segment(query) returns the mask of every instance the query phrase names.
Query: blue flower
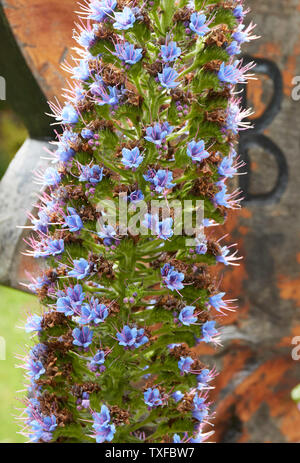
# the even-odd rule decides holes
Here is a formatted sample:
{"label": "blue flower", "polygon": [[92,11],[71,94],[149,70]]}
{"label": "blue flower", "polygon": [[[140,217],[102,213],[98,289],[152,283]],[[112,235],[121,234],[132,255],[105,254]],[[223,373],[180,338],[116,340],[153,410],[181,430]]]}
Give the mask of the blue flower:
{"label": "blue flower", "polygon": [[144,200],[144,196],[141,190],[135,190],[130,194],[128,198],[130,202],[135,204],[136,203],[140,202],[140,201]]}
{"label": "blue flower", "polygon": [[81,312],[78,321],[79,324],[84,325],[90,324],[93,320],[93,315],[91,310],[88,304],[86,304],[81,307]]}
{"label": "blue flower", "polygon": [[221,181],[216,184],[219,188],[220,190],[219,192],[215,194],[214,199],[215,203],[220,206],[227,207],[225,208],[230,208],[230,203],[227,201],[230,200],[230,194],[227,193],[227,187],[225,183]]}
{"label": "blue flower", "polygon": [[62,124],[75,124],[78,122],[79,118],[79,116],[76,109],[75,110],[74,106],[68,103],[63,108],[61,114],[61,120]]}
{"label": "blue flower", "polygon": [[118,3],[114,0],[92,0],[89,4],[89,12],[88,19],[90,19],[98,22],[102,22],[107,16],[111,15],[112,11],[113,10],[114,10],[117,4]]}
{"label": "blue flower", "polygon": [[232,254],[230,256],[230,247],[232,247],[233,246],[227,247],[228,246],[223,246],[219,255],[217,256],[216,257],[216,261],[222,263],[226,266],[231,265],[236,265],[234,266],[240,265],[234,261],[236,261],[241,259],[241,257],[237,257],[236,255],[238,251],[237,250]]}
{"label": "blue flower", "polygon": [[47,245],[45,249],[42,253],[41,255],[45,257],[50,256],[55,256],[60,254],[64,252],[64,240],[62,239],[58,239],[60,240],[48,240]]}
{"label": "blue flower", "polygon": [[40,218],[32,218],[31,222],[33,226],[33,230],[43,232],[41,233],[47,234],[48,228],[49,222],[50,224],[50,218],[44,210],[42,210],[38,212],[38,217]]}
{"label": "blue flower", "polygon": [[41,289],[46,285],[52,284],[51,283],[51,281],[44,275],[42,276],[37,278],[34,282],[28,285],[29,290],[33,292],[33,293],[37,293],[37,291]]}
{"label": "blue flower", "polygon": [[184,395],[181,391],[177,390],[179,391],[175,391],[172,395],[173,399],[177,402],[179,402],[184,396]]}
{"label": "blue flower", "polygon": [[130,328],[129,326],[125,325],[122,330],[122,331],[117,333],[117,338],[119,342],[119,345],[126,347],[133,347],[135,343],[137,334],[137,328]]}
{"label": "blue flower", "polygon": [[248,27],[245,31],[245,25],[241,24],[240,24],[237,29],[232,35],[232,37],[238,44],[242,44],[249,41],[249,32]]}
{"label": "blue flower", "polygon": [[162,131],[166,131],[168,135],[173,132],[174,127],[172,126],[166,121],[161,124],[161,127]]}
{"label": "blue flower", "polygon": [[178,362],[178,368],[180,369],[181,373],[182,374],[189,373],[191,369],[191,367],[194,362],[194,361],[191,357],[187,356],[189,357],[181,357],[179,361]]}
{"label": "blue flower", "polygon": [[168,189],[172,188],[175,184],[171,183],[173,179],[173,173],[170,171],[161,169],[156,172],[155,170],[151,169],[145,174],[143,176],[145,180],[150,182],[154,187],[155,191],[159,193],[163,193]]}
{"label": "blue flower", "polygon": [[69,161],[76,153],[75,150],[70,147],[67,147],[61,146],[55,153],[56,156],[59,160],[60,161],[64,163]]}
{"label": "blue flower", "polygon": [[47,186],[56,186],[60,183],[61,179],[61,176],[56,169],[52,167],[48,167],[44,173],[43,180],[44,185]]}
{"label": "blue flower", "polygon": [[204,14],[200,14],[196,12],[195,12],[191,15],[190,19],[190,23],[189,26],[191,30],[197,34],[197,35],[202,37],[203,36],[208,32],[210,31],[209,27],[207,27],[206,21],[206,17]]}
{"label": "blue flower", "polygon": [[166,190],[172,188],[175,184],[172,183],[173,178],[173,174],[171,171],[167,170],[159,169],[156,173],[152,181],[152,182],[155,186],[155,191],[159,193],[163,193]]}
{"label": "blue flower", "polygon": [[171,41],[166,45],[162,45],[161,48],[161,55],[164,62],[171,62],[176,60],[181,54],[181,48],[177,46],[177,42]]}
{"label": "blue flower", "polygon": [[103,92],[106,93],[106,87],[105,87],[103,79],[100,74],[95,74],[93,78],[92,84],[91,82],[89,85],[89,89],[90,93],[94,96],[102,96]]}
{"label": "blue flower", "polygon": [[245,14],[244,9],[243,11],[243,7],[242,5],[238,5],[233,11],[233,15],[239,20],[242,20],[244,18]]}
{"label": "blue flower", "polygon": [[103,177],[103,170],[102,166],[101,168],[97,165],[93,165],[92,167],[88,166],[84,166],[82,170],[81,174],[79,177],[79,181],[89,182],[90,183],[94,185],[102,181]]}
{"label": "blue flower", "polygon": [[172,266],[168,263],[167,263],[162,267],[161,272],[162,277],[166,278],[168,274],[173,270],[174,270],[174,267]]}
{"label": "blue flower", "polygon": [[140,61],[142,57],[142,53],[143,49],[139,48],[135,49],[134,45],[127,42],[123,43],[119,43],[115,45],[115,50],[117,50],[113,54],[119,58],[119,59],[127,64],[131,64],[131,65],[135,64],[139,61]]}
{"label": "blue flower", "polygon": [[92,319],[95,324],[103,323],[108,316],[109,315],[109,311],[106,305],[99,303],[99,299],[92,297],[90,301],[89,307],[91,311],[92,315]]}
{"label": "blue flower", "polygon": [[120,12],[114,13],[114,17],[116,22],[113,25],[114,28],[118,30],[127,30],[133,27],[134,22],[135,23],[136,19],[132,9],[126,6],[122,12]]}
{"label": "blue flower", "polygon": [[26,415],[27,415],[30,420],[33,420],[36,415],[40,413],[40,402],[35,398],[32,398],[28,399],[28,405],[25,410]]}
{"label": "blue flower", "polygon": [[154,408],[163,404],[159,389],[157,388],[151,389],[153,388],[148,388],[144,393],[144,401],[146,405],[150,408]]}
{"label": "blue flower", "polygon": [[104,425],[108,424],[110,421],[110,413],[108,408],[106,405],[102,405],[100,413],[93,413],[93,419],[94,421],[93,428],[96,429],[96,430]]}
{"label": "blue flower", "polygon": [[205,398],[201,397],[197,394],[196,394],[193,399],[194,405],[195,406],[192,414],[194,418],[201,422],[207,417],[209,413],[208,410],[208,406],[205,402]]}
{"label": "blue flower", "polygon": [[78,259],[80,260],[74,260],[74,269],[68,272],[68,276],[73,277],[78,279],[82,279],[89,275],[90,273],[90,266],[88,262],[83,258]]}
{"label": "blue flower", "polygon": [[64,313],[66,317],[67,316],[71,316],[74,315],[74,311],[75,309],[69,297],[61,297],[57,299],[56,308],[57,312]]}
{"label": "blue flower", "polygon": [[158,238],[165,240],[170,238],[173,236],[173,232],[172,228],[173,224],[173,219],[171,218],[167,218],[160,222],[157,214],[153,215],[152,215],[148,213],[144,215],[144,220],[142,223],[145,227],[150,229],[153,234],[158,236]]}
{"label": "blue flower", "polygon": [[37,361],[30,359],[27,364],[26,367],[28,371],[28,374],[32,381],[37,381],[40,377],[42,375],[45,373],[45,369],[43,365],[39,360]]}
{"label": "blue flower", "polygon": [[142,328],[137,331],[136,340],[134,346],[136,348],[137,348],[145,344],[149,341],[148,337],[144,335],[144,329]]}
{"label": "blue flower", "polygon": [[122,157],[121,161],[126,168],[132,168],[136,169],[142,162],[143,161],[143,157],[140,153],[140,151],[138,147],[136,147],[131,150],[126,148],[122,148]]}
{"label": "blue flower", "polygon": [[105,360],[105,355],[104,351],[100,351],[99,349],[95,355],[92,360],[92,362],[98,365],[100,365],[104,364]]}
{"label": "blue flower", "polygon": [[103,241],[104,245],[109,247],[109,246],[113,245],[116,241],[116,232],[114,228],[110,225],[102,225],[101,231],[97,233],[100,238],[104,240]]}
{"label": "blue flower", "polygon": [[117,88],[118,87],[114,87],[108,86],[108,91],[107,93],[107,89],[102,86],[100,86],[98,90],[97,100],[97,104],[100,106],[104,106],[102,105],[108,104],[112,106],[116,106],[119,102],[119,92]]}
{"label": "blue flower", "polygon": [[238,134],[238,131],[246,127],[247,123],[248,122],[242,122],[243,119],[247,116],[247,112],[246,111],[242,111],[239,105],[234,102],[232,102],[232,103],[228,105],[227,111],[226,122],[225,126],[226,130],[231,130],[234,134]]}
{"label": "blue flower", "polygon": [[201,370],[201,372],[197,377],[198,385],[198,389],[202,389],[202,388],[207,386],[209,382],[213,379],[214,375],[214,371],[212,370],[211,372],[208,368]]}
{"label": "blue flower", "polygon": [[89,328],[87,327],[84,327],[80,328],[75,328],[72,332],[73,337],[74,339],[73,344],[77,346],[82,347],[85,349],[90,345],[91,345],[93,337],[93,331],[89,330]]}
{"label": "blue flower", "polygon": [[173,236],[173,232],[174,233],[172,228],[173,224],[173,219],[171,218],[167,218],[162,221],[158,223],[158,227],[157,234],[158,238],[165,240],[169,239]]}
{"label": "blue flower", "polygon": [[105,361],[105,355],[104,351],[100,350],[99,349],[92,359],[89,365],[89,369],[94,372],[97,372],[98,370],[102,373],[105,369],[104,365],[103,365]]}
{"label": "blue flower", "polygon": [[83,408],[84,409],[89,409],[90,407],[90,402],[89,393],[85,392],[83,392],[82,395],[82,397],[78,399],[76,403],[77,403],[77,409],[80,410]]}
{"label": "blue flower", "polygon": [[94,132],[92,130],[85,128],[83,130],[82,128],[81,134],[82,138],[87,139],[88,139],[88,140],[93,138],[94,136]]}
{"label": "blue flower", "polygon": [[156,174],[156,171],[153,169],[149,169],[146,174],[143,174],[144,179],[149,182],[153,184],[154,184],[154,178]]}
{"label": "blue flower", "polygon": [[222,176],[226,177],[227,178],[231,178],[235,175],[237,171],[236,167],[233,166],[234,159],[233,159],[232,155],[223,158],[218,168],[218,173]]}
{"label": "blue flower", "polygon": [[144,329],[131,328],[129,326],[125,325],[122,330],[122,331],[117,333],[117,340],[119,341],[119,345],[126,347],[133,348],[137,348],[148,342],[148,338],[144,335]]}
{"label": "blue flower", "polygon": [[202,162],[202,161],[210,156],[209,152],[205,150],[205,144],[203,140],[195,141],[194,140],[189,143],[188,144],[187,150],[187,154],[194,162],[199,161],[197,162]]}
{"label": "blue flower", "polygon": [[74,149],[70,147],[70,144],[76,144],[78,140],[78,135],[72,131],[66,129],[59,139],[59,142],[57,142],[58,149],[55,153],[56,157],[62,162],[66,162],[68,161],[76,154]]}
{"label": "blue flower", "polygon": [[97,444],[101,444],[104,442],[110,442],[113,440],[116,430],[116,428],[114,424],[105,424],[96,430],[96,436],[95,434]]}
{"label": "blue flower", "polygon": [[185,285],[181,284],[184,279],[184,274],[176,271],[170,264],[165,264],[163,268],[161,270],[162,277],[165,284],[171,291],[178,290],[176,291],[183,289]]}
{"label": "blue flower", "polygon": [[32,429],[33,434],[30,440],[33,442],[40,442],[38,441],[50,442],[52,438],[52,432],[56,429],[57,425],[55,414],[50,416],[38,416],[39,419],[33,420],[29,423]]}
{"label": "blue flower", "polygon": [[35,332],[39,332],[43,329],[41,327],[42,317],[37,315],[38,314],[34,314],[29,317],[28,316],[27,322],[25,326],[25,331],[28,333]]}
{"label": "blue flower", "polygon": [[103,106],[107,104],[112,106],[116,106],[119,102],[120,91],[116,87],[108,86],[107,89],[104,85],[102,77],[96,74],[94,82],[90,86],[90,90],[91,94],[95,97],[96,102],[99,106]]}
{"label": "blue flower", "polygon": [[218,332],[215,328],[216,321],[208,321],[204,323],[202,327],[202,337],[201,341],[204,341],[205,343],[214,342],[214,338],[217,334],[218,336]]}
{"label": "blue flower", "polygon": [[73,73],[72,78],[76,79],[77,80],[87,81],[90,77],[89,61],[85,59],[83,59],[79,61],[79,65],[73,68]]}
{"label": "blue flower", "polygon": [[223,300],[223,298],[226,294],[225,292],[221,292],[219,293],[209,297],[209,304],[217,310],[218,312],[223,313],[221,309],[226,310],[233,311],[234,309],[235,308],[231,306],[231,303],[235,301],[233,300]]}
{"label": "blue flower", "polygon": [[232,42],[226,49],[227,53],[231,56],[239,54],[241,51],[241,49],[237,41],[232,41]]}
{"label": "blue flower", "polygon": [[146,135],[144,138],[148,141],[160,147],[165,140],[168,134],[169,135],[173,130],[175,128],[166,123],[161,124],[157,123],[153,126],[147,127],[146,130]]}
{"label": "blue flower", "polygon": [[148,213],[144,215],[144,219],[142,223],[145,227],[149,229],[155,234],[157,234],[157,232],[158,216],[157,214],[155,215],[154,216]]}
{"label": "blue flower", "polygon": [[32,358],[34,360],[39,360],[45,356],[48,350],[48,348],[45,344],[41,343],[37,343],[30,351],[30,358]]}
{"label": "blue flower", "polygon": [[113,440],[115,432],[116,432],[115,425],[113,424],[105,424],[97,429],[95,434],[96,440],[97,443],[101,443],[106,442],[104,441],[110,442]]}
{"label": "blue flower", "polygon": [[82,287],[80,284],[78,284],[74,286],[74,288],[71,287],[67,288],[66,292],[73,306],[77,307],[81,306],[82,303],[85,297],[85,293],[83,292]]}
{"label": "blue flower", "polygon": [[67,209],[70,215],[65,217],[65,225],[64,223],[63,227],[68,227],[69,231],[73,233],[74,232],[80,231],[83,227],[83,225],[82,221],[80,217],[77,213],[75,209],[71,207],[68,207]]}
{"label": "blue flower", "polygon": [[102,443],[106,441],[110,442],[113,440],[116,430],[114,424],[109,424],[110,420],[110,414],[108,408],[104,405],[102,405],[100,413],[93,413],[93,418],[94,422],[93,427],[95,430],[95,437],[97,443]]}
{"label": "blue flower", "polygon": [[87,49],[91,48],[95,43],[96,38],[95,33],[95,29],[94,27],[91,29],[85,29],[81,28],[81,33],[77,36],[75,36],[76,41],[83,47]]}
{"label": "blue flower", "polygon": [[218,73],[218,77],[221,82],[229,83],[235,85],[240,82],[241,78],[241,72],[237,67],[236,65],[229,64],[227,65],[223,62],[220,67],[220,69]]}
{"label": "blue flower", "polygon": [[204,236],[201,236],[197,237],[195,241],[196,241],[195,253],[199,255],[205,255],[207,252],[208,247],[207,244],[207,240]]}
{"label": "blue flower", "polygon": [[165,280],[165,283],[170,290],[179,290],[183,288],[185,286],[181,283],[184,279],[184,274],[176,271],[171,271],[173,272],[170,272]]}
{"label": "blue flower", "polygon": [[83,101],[86,95],[86,92],[82,85],[78,83],[76,83],[72,91],[72,95],[70,95],[70,101],[71,101],[76,104],[77,104]]}
{"label": "blue flower", "polygon": [[179,74],[173,68],[169,67],[165,67],[162,72],[163,73],[158,73],[158,77],[160,82],[162,86],[168,89],[172,89],[177,87],[179,84],[179,82],[174,81],[178,78]]}
{"label": "blue flower", "polygon": [[181,439],[179,435],[178,434],[174,434],[173,439],[173,443],[181,443]]}
{"label": "blue flower", "polygon": [[194,314],[195,307],[191,306],[185,306],[181,311],[178,318],[182,324],[188,326],[197,322],[197,318]]}

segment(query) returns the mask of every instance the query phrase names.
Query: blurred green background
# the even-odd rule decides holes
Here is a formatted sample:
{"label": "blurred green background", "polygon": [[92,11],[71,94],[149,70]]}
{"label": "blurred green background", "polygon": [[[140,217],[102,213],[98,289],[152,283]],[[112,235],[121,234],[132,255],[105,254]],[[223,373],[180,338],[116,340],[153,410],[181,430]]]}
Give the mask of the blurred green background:
{"label": "blurred green background", "polygon": [[20,120],[10,109],[6,102],[1,101],[0,106],[0,178],[3,176],[8,166],[10,161],[15,154],[23,143],[27,136],[27,132],[25,128]]}
{"label": "blurred green background", "polygon": [[30,339],[23,329],[19,328],[23,326],[28,312],[34,310],[38,307],[37,299],[33,296],[14,290],[0,286],[0,336],[5,339],[6,345],[6,360],[0,360],[0,443],[25,442],[25,438],[16,432],[20,430],[15,417],[19,415],[17,408],[21,408],[22,404],[21,401],[23,393],[17,392],[24,389],[24,371],[20,368],[16,368],[16,364],[22,363],[14,356],[26,353],[26,345],[29,345]]}
{"label": "blurred green background", "polygon": [[[19,429],[15,416],[18,415],[16,408],[20,408],[21,404],[19,400],[23,395],[16,392],[23,389],[23,370],[15,367],[16,364],[21,362],[15,358],[15,354],[21,354],[25,352],[25,345],[29,342],[29,338],[23,330],[16,327],[23,325],[26,317],[26,312],[30,311],[38,306],[36,298],[21,292],[0,286],[0,337],[5,338],[6,348],[6,360],[0,360],[0,443],[22,442],[25,440],[21,435],[17,433]],[[0,107],[0,179],[4,174],[10,161],[23,143],[26,138],[27,134],[26,130],[20,121],[10,109],[5,102],[1,102]]]}

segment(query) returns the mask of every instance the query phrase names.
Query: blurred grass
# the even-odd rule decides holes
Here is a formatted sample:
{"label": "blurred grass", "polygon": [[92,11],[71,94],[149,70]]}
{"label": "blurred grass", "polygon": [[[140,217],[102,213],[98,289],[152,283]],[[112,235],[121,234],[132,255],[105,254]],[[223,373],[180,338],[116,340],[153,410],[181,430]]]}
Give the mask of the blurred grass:
{"label": "blurred grass", "polygon": [[[25,317],[25,312],[38,306],[36,298],[32,296],[10,289],[0,286],[0,337],[4,338],[6,343],[6,360],[0,360],[0,443],[8,442],[11,443],[23,442],[25,439],[17,433],[19,429],[14,416],[18,414],[16,410],[21,405],[17,398],[23,396],[16,391],[23,389],[23,370],[15,368],[17,361],[15,354],[25,352],[25,344],[29,342],[29,338],[26,334],[24,330],[16,328],[24,323]],[[23,143],[27,136],[27,132],[19,119],[10,109],[7,103],[1,101],[0,106],[0,179],[4,174],[11,160]]]}
{"label": "blurred grass", "polygon": [[24,331],[16,326],[23,326],[26,318],[26,312],[38,309],[38,302],[36,297],[14,290],[0,286],[0,336],[4,338],[6,342],[6,360],[0,362],[0,443],[13,443],[24,442],[25,440],[20,434],[16,434],[19,428],[14,417],[18,412],[15,408],[20,408],[21,404],[17,399],[22,397],[22,393],[16,393],[24,388],[23,383],[24,370],[15,367],[16,363],[20,363],[15,357],[16,354],[23,354],[25,351],[25,345],[30,343],[30,338]]}
{"label": "blurred grass", "polygon": [[1,102],[0,105],[0,178],[3,176],[11,160],[16,153],[22,145],[27,137],[27,132],[25,128],[19,118],[11,111],[6,102]]}

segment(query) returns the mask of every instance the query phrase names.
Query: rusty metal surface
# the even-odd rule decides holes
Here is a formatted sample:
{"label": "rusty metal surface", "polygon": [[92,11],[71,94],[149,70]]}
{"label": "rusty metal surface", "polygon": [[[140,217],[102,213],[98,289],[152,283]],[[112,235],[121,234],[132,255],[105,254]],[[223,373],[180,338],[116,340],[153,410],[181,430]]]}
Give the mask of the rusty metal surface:
{"label": "rusty metal surface", "polygon": [[[240,251],[245,257],[240,267],[227,270],[221,284],[230,297],[239,297],[240,307],[237,312],[222,320],[224,345],[218,352],[208,348],[198,350],[221,370],[213,395],[216,402],[216,417],[215,426],[217,442],[300,442],[300,414],[290,397],[290,391],[300,380],[300,363],[291,359],[291,339],[300,333],[300,232],[299,228],[300,210],[299,180],[300,164],[299,147],[300,103],[291,100],[292,78],[300,73],[300,0],[248,0],[247,4],[253,9],[250,16],[258,25],[257,33],[263,38],[245,48],[249,55],[275,62],[282,75],[284,96],[280,112],[263,130],[263,135],[267,136],[283,155],[287,166],[287,183],[273,201],[250,201],[239,215],[232,214],[225,229],[230,233],[231,241],[239,243]],[[63,58],[69,55],[73,42],[71,38],[76,1],[9,0],[5,5],[5,10],[26,60],[47,97],[59,95],[64,79],[59,66]],[[249,151],[249,168],[251,172],[251,179],[247,193],[264,195],[272,190],[276,182],[278,166],[271,155],[256,146]],[[273,89],[269,79],[265,76],[248,86],[248,96],[256,110],[256,117],[263,116]]]}
{"label": "rusty metal surface", "polygon": [[71,48],[75,43],[72,38],[72,32],[76,16],[74,11],[78,6],[76,0],[6,0],[1,2],[5,13],[11,26],[12,30],[22,52],[36,79],[47,98],[50,99],[61,94],[61,89],[65,83],[65,77],[60,67],[61,63],[71,55]]}

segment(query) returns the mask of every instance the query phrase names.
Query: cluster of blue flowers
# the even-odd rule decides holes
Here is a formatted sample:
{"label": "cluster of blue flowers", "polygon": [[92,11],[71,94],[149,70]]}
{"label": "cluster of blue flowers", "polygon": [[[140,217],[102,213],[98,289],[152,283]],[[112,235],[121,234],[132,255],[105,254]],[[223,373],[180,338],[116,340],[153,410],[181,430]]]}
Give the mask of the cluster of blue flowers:
{"label": "cluster of blue flowers", "polygon": [[144,335],[144,328],[138,329],[136,327],[130,328],[129,326],[125,325],[122,330],[122,331],[117,333],[117,339],[119,343],[119,345],[124,347],[126,349],[130,348],[131,349],[139,348],[141,346],[147,343],[148,341],[148,337]]}
{"label": "cluster of blue flowers", "polygon": [[156,172],[154,169],[150,169],[146,174],[144,174],[145,181],[146,180],[151,184],[150,186],[155,192],[164,194],[175,185],[172,182],[173,178],[173,174],[172,172],[168,170],[160,169]]}
{"label": "cluster of blue flowers", "polygon": [[24,410],[27,416],[26,421],[26,425],[28,425],[30,429],[30,435],[29,433],[30,442],[49,442],[52,440],[53,434],[57,426],[57,423],[55,415],[47,416],[43,415],[40,409],[40,405],[38,399],[32,398],[28,400],[27,408]]}
{"label": "cluster of blue flowers", "polygon": [[[48,267],[28,285],[46,307],[42,315],[30,314],[25,331],[39,337],[39,342],[30,352],[24,364],[32,398],[28,402],[25,434],[34,442],[55,442],[58,429],[67,440],[75,427],[77,432],[72,441],[112,442],[128,435],[128,442],[140,442],[144,434],[136,432],[140,417],[160,407],[168,407],[175,423],[186,413],[192,424],[192,432],[175,434],[171,425],[168,440],[176,442],[204,442],[212,433],[203,431],[211,417],[208,393],[216,373],[215,369],[204,368],[191,348],[200,343],[220,344],[221,338],[212,314],[223,315],[235,309],[234,300],[228,298],[211,282],[204,281],[207,262],[238,265],[237,249],[200,234],[196,235],[194,248],[186,249],[182,236],[177,236],[175,216],[161,219],[159,213],[150,213],[150,199],[164,201],[170,210],[169,200],[204,199],[205,209],[214,213],[203,220],[203,227],[215,227],[226,219],[226,209],[240,208],[240,191],[229,192],[226,184],[244,164],[239,158],[232,142],[239,132],[249,127],[247,119],[251,112],[241,109],[241,100],[235,96],[234,85],[248,81],[252,64],[246,66],[234,56],[240,53],[242,44],[253,39],[253,23],[246,27],[242,24],[246,13],[242,0],[234,0],[223,18],[229,32],[225,37],[221,56],[227,56],[219,66],[215,62],[216,47],[209,44],[213,40],[219,6],[204,3],[200,12],[190,1],[182,20],[174,1],[175,16],[169,19],[150,2],[118,2],[114,0],[85,0],[80,16],[82,20],[73,35],[79,46],[73,65],[64,64],[64,70],[71,74],[71,81],[64,95],[65,103],[50,103],[55,123],[62,126],[63,133],[57,135],[49,167],[35,174],[42,188],[36,213],[28,215],[34,235],[27,239],[30,256],[47,258]],[[119,191],[126,192],[130,215],[144,200],[148,206],[139,217],[140,223],[149,233],[142,236],[122,235],[118,218],[114,225],[104,223],[110,211],[98,211],[99,201],[108,199],[116,202]],[[55,408],[46,417],[40,404],[48,398],[46,384],[54,391],[53,403],[59,403],[60,415]],[[223,98],[225,107],[218,121],[211,124],[206,104],[218,114],[212,94],[218,94],[217,103]],[[211,72],[198,63],[203,50],[203,65],[212,62]],[[167,424],[168,416],[165,412],[160,419]],[[177,344],[169,344],[171,336]]]}
{"label": "cluster of blue flowers", "polygon": [[162,279],[165,286],[172,291],[178,291],[184,288],[184,284],[182,283],[184,279],[184,274],[174,269],[174,267],[169,264],[165,264],[161,270]]}

